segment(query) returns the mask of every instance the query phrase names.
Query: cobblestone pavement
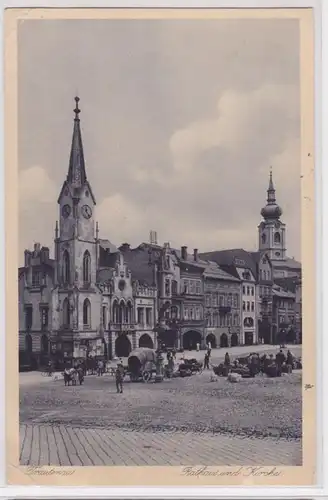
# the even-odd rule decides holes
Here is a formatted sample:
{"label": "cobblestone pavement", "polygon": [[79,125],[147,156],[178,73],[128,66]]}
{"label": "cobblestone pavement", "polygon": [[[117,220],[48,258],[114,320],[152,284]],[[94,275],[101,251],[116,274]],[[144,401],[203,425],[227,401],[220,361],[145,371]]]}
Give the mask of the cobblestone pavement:
{"label": "cobblestone pavement", "polygon": [[130,466],[193,465],[301,465],[301,441],[233,437],[216,434],[153,432],[132,431],[77,428],[66,426],[37,425],[21,424],[20,429],[20,465],[94,466],[123,465]]}

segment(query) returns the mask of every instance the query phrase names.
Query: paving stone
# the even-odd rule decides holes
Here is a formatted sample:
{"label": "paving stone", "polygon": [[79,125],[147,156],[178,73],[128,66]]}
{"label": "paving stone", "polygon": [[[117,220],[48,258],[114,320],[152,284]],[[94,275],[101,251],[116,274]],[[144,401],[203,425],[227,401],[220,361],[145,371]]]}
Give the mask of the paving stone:
{"label": "paving stone", "polygon": [[65,466],[76,465],[126,465],[130,466],[161,465],[257,465],[301,465],[302,448],[301,441],[295,440],[248,438],[235,437],[216,434],[202,434],[174,432],[160,433],[134,431],[75,428],[63,425],[59,426],[41,425],[20,425],[21,465],[58,465]]}

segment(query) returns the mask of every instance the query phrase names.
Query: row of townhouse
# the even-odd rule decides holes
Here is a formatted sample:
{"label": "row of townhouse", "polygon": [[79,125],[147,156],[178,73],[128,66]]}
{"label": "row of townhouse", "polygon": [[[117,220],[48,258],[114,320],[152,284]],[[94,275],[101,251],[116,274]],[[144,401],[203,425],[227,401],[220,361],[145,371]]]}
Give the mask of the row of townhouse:
{"label": "row of townhouse", "polygon": [[139,347],[157,348],[160,343],[170,347],[194,349],[198,343],[203,348],[210,343],[212,347],[227,347],[246,344],[251,345],[259,342],[272,343],[279,342],[281,333],[288,333],[296,327],[295,293],[286,290],[274,283],[270,260],[264,251],[251,253],[240,249],[199,254],[196,248],[191,255],[185,246],[178,250],[171,248],[168,243],[163,246],[145,243],[133,249],[127,244],[117,248],[107,240],[98,240],[96,270],[92,272],[91,254],[87,251],[83,254],[81,265],[82,281],[71,273],[64,253],[59,263],[49,257],[49,249],[36,244],[33,251],[25,251],[25,265],[19,269],[19,339],[22,365],[32,359],[35,364],[43,364],[51,356],[59,360],[99,356],[110,359],[115,356],[127,356],[132,349]]}

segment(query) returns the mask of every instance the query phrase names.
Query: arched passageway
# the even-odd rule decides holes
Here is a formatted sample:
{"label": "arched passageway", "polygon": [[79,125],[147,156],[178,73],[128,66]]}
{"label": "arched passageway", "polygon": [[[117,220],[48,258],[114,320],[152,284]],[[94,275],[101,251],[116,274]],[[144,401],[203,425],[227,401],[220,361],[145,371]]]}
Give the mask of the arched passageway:
{"label": "arched passageway", "polygon": [[239,342],[238,341],[238,335],[235,333],[234,332],[231,336],[231,347],[233,347],[238,346]]}
{"label": "arched passageway", "polygon": [[166,331],[158,333],[158,344],[165,347],[170,348],[176,347],[177,334],[175,330],[166,330]]}
{"label": "arched passageway", "polygon": [[192,330],[187,332],[183,335],[183,348],[192,350],[196,349],[197,345],[197,343],[201,345],[201,341],[202,339],[201,334],[197,331]]}
{"label": "arched passageway", "polygon": [[224,348],[228,347],[228,338],[226,334],[224,332],[220,337],[220,347]]}
{"label": "arched passageway", "polygon": [[131,343],[127,335],[126,334],[122,334],[116,339],[115,344],[115,350],[116,356],[121,357],[128,357],[131,351]]}
{"label": "arched passageway", "polygon": [[208,334],[206,338],[206,342],[207,346],[210,342],[211,345],[211,348],[216,348],[217,346],[216,338],[214,334]]}
{"label": "arched passageway", "polygon": [[144,334],[140,337],[139,342],[139,347],[144,347],[153,349],[153,342],[151,338],[148,334]]}

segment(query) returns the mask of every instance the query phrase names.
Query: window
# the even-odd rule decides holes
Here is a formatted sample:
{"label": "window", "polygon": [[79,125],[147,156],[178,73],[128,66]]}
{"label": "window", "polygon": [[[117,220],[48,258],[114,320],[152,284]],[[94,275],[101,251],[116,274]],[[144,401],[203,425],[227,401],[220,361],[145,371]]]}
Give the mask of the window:
{"label": "window", "polygon": [[243,311],[247,310],[246,309],[245,305],[245,301],[243,301]]}
{"label": "window", "polygon": [[220,295],[219,298],[219,306],[222,307],[224,306],[224,295]]}
{"label": "window", "polygon": [[90,283],[91,279],[91,275],[90,271],[91,265],[90,267],[91,260],[89,251],[85,251],[83,258],[83,282],[86,283]]}
{"label": "window", "polygon": [[254,309],[255,305],[253,301],[251,304],[251,311],[254,312]]}
{"label": "window", "polygon": [[152,323],[152,309],[150,308],[146,308],[146,323],[147,325],[151,325]]}
{"label": "window", "polygon": [[189,290],[189,284],[188,280],[184,280],[183,283],[183,293],[188,294]]}
{"label": "window", "polygon": [[65,284],[69,284],[70,282],[70,258],[67,250],[65,250],[63,254],[63,280]]}
{"label": "window", "polygon": [[216,327],[219,326],[219,316],[217,312],[214,312],[213,317],[212,325]]}
{"label": "window", "polygon": [[83,325],[86,327],[90,327],[91,325],[91,305],[89,299],[85,299],[83,305]]}
{"label": "window", "polygon": [[170,296],[170,281],[171,280],[167,279],[165,281],[165,294],[166,296]]}
{"label": "window", "polygon": [[201,294],[201,283],[200,281],[196,281],[196,294],[199,295]]}
{"label": "window", "polygon": [[274,242],[276,243],[280,243],[281,241],[280,233],[278,232],[276,232],[274,236]]}
{"label": "window", "polygon": [[254,296],[254,287],[252,287],[251,290],[251,295]]}
{"label": "window", "polygon": [[176,280],[173,280],[172,283],[172,294],[176,295],[178,293],[178,289],[177,285],[178,285]]}
{"label": "window", "polygon": [[190,283],[190,292],[191,294],[195,294],[196,292],[196,285],[194,280],[193,279]]}
{"label": "window", "polygon": [[265,233],[262,233],[261,237],[262,243],[263,244],[265,244],[266,240],[266,236]]}
{"label": "window", "polygon": [[171,318],[173,319],[177,319],[178,317],[178,310],[176,306],[173,306],[171,309]]}
{"label": "window", "polygon": [[70,326],[70,311],[69,302],[67,298],[65,298],[63,302],[63,326],[67,327]]}
{"label": "window", "polygon": [[184,319],[187,320],[188,318],[188,308],[186,307],[184,307]]}
{"label": "window", "polygon": [[32,268],[32,286],[36,286],[34,287],[40,286],[41,282],[41,275],[40,271]]}
{"label": "window", "polygon": [[243,287],[243,292],[244,296],[246,292],[246,288],[244,285]]}
{"label": "window", "polygon": [[227,317],[227,326],[231,326],[232,321],[232,317],[231,314],[228,314]]}
{"label": "window", "polygon": [[228,294],[227,299],[227,306],[231,307],[232,305],[232,295],[230,294]]}
{"label": "window", "polygon": [[30,330],[32,328],[33,320],[33,308],[31,305],[25,307],[25,324],[26,330]]}
{"label": "window", "polygon": [[115,301],[113,304],[113,322],[116,324],[120,323],[119,322],[119,307],[117,302]]}
{"label": "window", "polygon": [[103,306],[102,309],[102,324],[105,329],[106,329],[107,323],[107,310],[106,306]]}
{"label": "window", "polygon": [[43,307],[41,310],[41,322],[42,328],[45,328],[45,330],[48,326],[48,307]]}
{"label": "window", "polygon": [[247,301],[247,311],[250,311],[250,303],[251,302]]}
{"label": "window", "polygon": [[138,324],[143,325],[144,325],[144,308],[140,307],[138,307],[137,310],[137,318]]}
{"label": "window", "polygon": [[235,314],[234,317],[234,326],[239,326],[239,314]]}
{"label": "window", "polygon": [[129,315],[129,309],[127,305],[124,309],[124,321],[127,325],[128,324],[130,323],[129,318],[130,320]]}
{"label": "window", "polygon": [[206,306],[209,307],[210,307],[211,303],[211,297],[210,295],[206,295],[205,299],[206,303]]}
{"label": "window", "polygon": [[267,274],[267,279],[270,280],[271,279],[270,275],[270,271],[268,269]]}
{"label": "window", "polygon": [[201,318],[201,310],[199,306],[196,306],[195,311],[195,318],[196,320],[200,320]]}

